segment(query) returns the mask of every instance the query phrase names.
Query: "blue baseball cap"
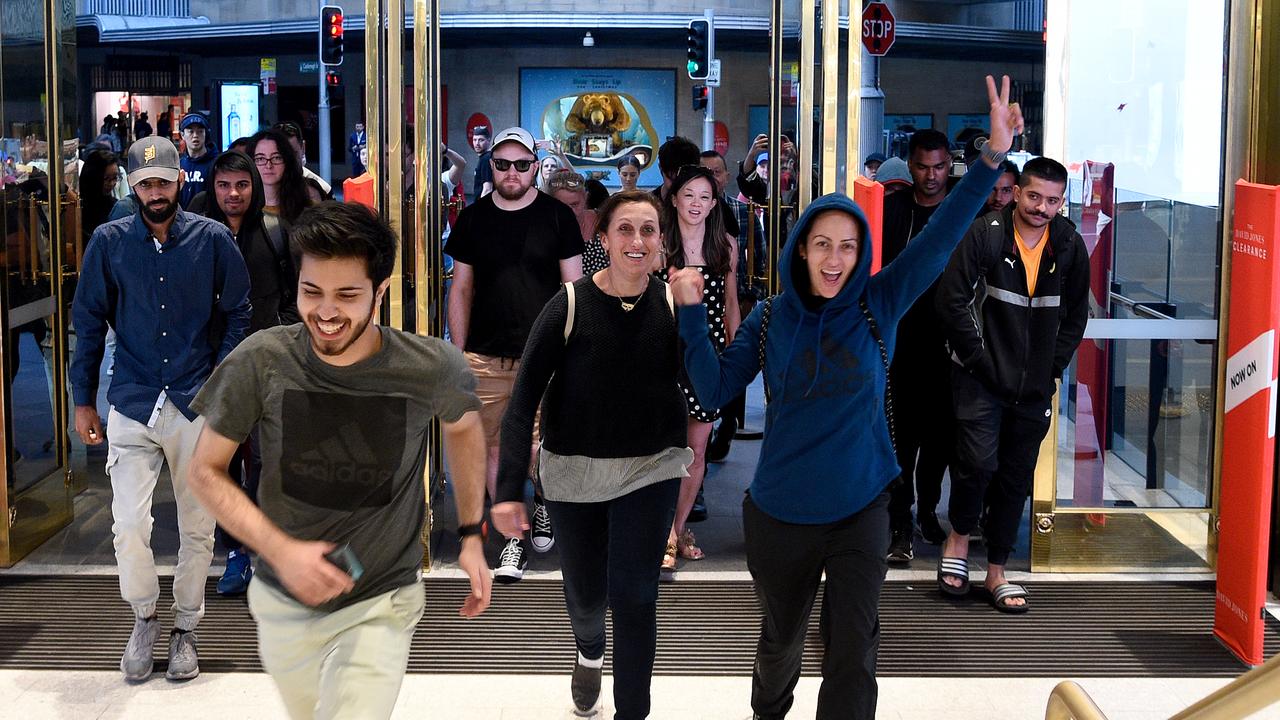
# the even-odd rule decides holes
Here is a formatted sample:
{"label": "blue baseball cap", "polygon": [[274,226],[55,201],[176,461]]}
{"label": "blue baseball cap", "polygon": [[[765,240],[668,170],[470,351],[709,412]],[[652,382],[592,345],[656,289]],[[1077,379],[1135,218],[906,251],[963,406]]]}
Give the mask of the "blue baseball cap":
{"label": "blue baseball cap", "polygon": [[182,131],[194,125],[198,125],[203,126],[207,131],[211,127],[208,119],[204,114],[197,111],[193,111],[186,114],[180,122],[179,130]]}

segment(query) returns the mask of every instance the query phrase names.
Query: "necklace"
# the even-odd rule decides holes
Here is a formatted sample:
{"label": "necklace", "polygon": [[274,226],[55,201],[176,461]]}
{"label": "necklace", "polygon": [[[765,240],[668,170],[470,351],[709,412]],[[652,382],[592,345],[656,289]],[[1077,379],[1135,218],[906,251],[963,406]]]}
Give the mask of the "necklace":
{"label": "necklace", "polygon": [[[636,306],[644,294],[643,292],[630,298],[626,296],[614,295],[619,301],[624,312],[631,312]],[[617,288],[617,284],[613,280],[610,268],[605,268],[605,275],[609,282],[610,291],[613,291]],[[606,293],[612,295],[612,292]]]}

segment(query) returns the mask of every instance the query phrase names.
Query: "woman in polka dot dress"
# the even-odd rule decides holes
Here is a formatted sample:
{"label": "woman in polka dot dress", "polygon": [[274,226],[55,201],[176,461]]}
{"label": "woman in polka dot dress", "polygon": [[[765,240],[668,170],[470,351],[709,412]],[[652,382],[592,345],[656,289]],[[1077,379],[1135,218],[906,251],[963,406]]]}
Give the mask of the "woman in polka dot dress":
{"label": "woman in polka dot dress", "polygon": [[[719,194],[714,176],[708,169],[698,166],[686,166],[679,171],[664,202],[663,233],[667,268],[659,272],[664,280],[674,270],[686,267],[698,267],[704,276],[704,294],[710,338],[717,351],[722,351],[732,339],[740,322],[735,276],[738,253],[735,239],[725,231],[721,211],[716,207]],[[713,423],[719,416],[719,410],[700,405],[682,369],[679,384],[686,398],[689,416],[688,441],[695,457],[688,470],[690,476],[683,479],[676,507],[675,518],[662,568],[665,574],[674,571],[677,556],[687,560],[699,560],[704,556],[691,530],[684,525],[704,478],[706,466],[705,453]]]}

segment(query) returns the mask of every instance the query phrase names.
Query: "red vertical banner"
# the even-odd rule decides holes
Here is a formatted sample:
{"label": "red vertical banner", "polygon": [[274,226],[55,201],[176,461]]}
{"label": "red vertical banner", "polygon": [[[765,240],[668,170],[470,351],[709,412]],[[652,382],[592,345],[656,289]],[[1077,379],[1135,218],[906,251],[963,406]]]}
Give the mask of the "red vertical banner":
{"label": "red vertical banner", "polygon": [[872,236],[870,245],[872,262],[870,272],[875,275],[882,267],[882,236],[884,193],[884,186],[877,182],[859,175],[855,180],[854,191],[854,201],[862,210],[868,222]]}
{"label": "red vertical banner", "polygon": [[[1080,507],[1101,507],[1103,502],[1104,470],[1108,420],[1110,373],[1108,341],[1085,339],[1077,351],[1077,382],[1075,436],[1073,505]],[[1087,161],[1083,165],[1082,215],[1079,230],[1089,254],[1091,302],[1089,317],[1094,318],[1109,318],[1115,208],[1113,164]],[[1105,516],[1099,516],[1094,522],[1105,522]]]}
{"label": "red vertical banner", "polygon": [[1275,257],[1280,236],[1280,188],[1237,181],[1233,223],[1222,462],[1219,517],[1218,559],[1214,635],[1245,662],[1254,665],[1263,663],[1264,614],[1272,487],[1275,459],[1276,381],[1280,315],[1280,266]]}

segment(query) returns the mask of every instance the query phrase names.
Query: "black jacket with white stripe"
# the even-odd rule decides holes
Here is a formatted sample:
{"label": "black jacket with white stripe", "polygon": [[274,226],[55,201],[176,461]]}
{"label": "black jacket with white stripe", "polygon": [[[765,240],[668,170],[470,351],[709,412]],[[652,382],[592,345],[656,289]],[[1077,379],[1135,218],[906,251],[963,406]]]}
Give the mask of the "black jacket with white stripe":
{"label": "black jacket with white stripe", "polygon": [[946,332],[951,358],[1003,400],[1016,403],[1044,403],[1053,395],[1056,380],[1061,376],[1082,339],[1089,314],[1089,259],[1086,247],[1074,224],[1064,216],[1055,216],[1047,230],[1047,246],[1042,253],[1034,296],[1029,295],[1024,266],[1013,235],[1013,202],[1002,211],[989,213],[975,220],[951,258],[941,278],[936,300],[937,312]]}

